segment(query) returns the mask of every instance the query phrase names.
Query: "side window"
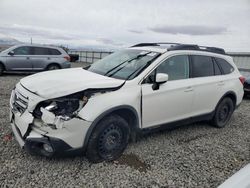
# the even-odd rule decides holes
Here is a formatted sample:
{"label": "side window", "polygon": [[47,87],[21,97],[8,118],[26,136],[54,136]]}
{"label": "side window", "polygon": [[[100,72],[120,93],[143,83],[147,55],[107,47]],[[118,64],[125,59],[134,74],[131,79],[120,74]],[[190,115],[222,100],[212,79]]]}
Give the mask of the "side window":
{"label": "side window", "polygon": [[50,56],[51,55],[61,55],[61,52],[55,49],[49,49]]}
{"label": "side window", "polygon": [[33,47],[33,51],[34,55],[49,55],[49,49],[47,48],[37,47]]}
{"label": "side window", "polygon": [[233,72],[234,70],[233,66],[229,64],[226,60],[219,58],[215,58],[216,61],[222,69],[224,74],[229,74]]}
{"label": "side window", "polygon": [[175,56],[168,59],[162,63],[161,63],[157,69],[157,73],[164,73],[168,74],[169,78],[169,80],[177,80],[189,78],[189,59],[187,55],[177,55],[179,56]]}
{"label": "side window", "polygon": [[31,55],[30,51],[30,47],[26,46],[22,46],[24,47],[19,47],[13,50],[14,51],[14,55]]}
{"label": "side window", "polygon": [[214,68],[212,58],[208,56],[194,55],[192,55],[192,77],[202,77],[213,76],[214,74]]}
{"label": "side window", "polygon": [[214,61],[214,74],[217,75],[222,75],[221,71],[217,63],[217,62]]}

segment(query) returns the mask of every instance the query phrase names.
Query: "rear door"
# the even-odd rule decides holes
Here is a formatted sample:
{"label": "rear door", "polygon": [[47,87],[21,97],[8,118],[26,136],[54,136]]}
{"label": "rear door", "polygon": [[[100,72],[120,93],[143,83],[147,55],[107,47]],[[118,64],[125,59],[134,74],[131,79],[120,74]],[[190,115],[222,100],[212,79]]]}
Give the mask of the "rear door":
{"label": "rear door", "polygon": [[49,48],[41,47],[32,47],[33,51],[33,55],[31,59],[32,64],[33,68],[33,70],[42,70],[46,68],[51,58],[50,57],[50,53]]}
{"label": "rear door", "polygon": [[193,112],[193,116],[207,114],[213,111],[218,102],[224,93],[223,85],[225,84],[222,78],[222,74],[221,69],[216,62],[215,62],[213,57],[200,55],[191,55],[191,74],[194,85],[194,87],[193,85],[195,91],[194,96],[194,101],[192,110]]}
{"label": "rear door", "polygon": [[6,60],[6,66],[7,70],[21,70],[19,71],[26,70],[32,70],[32,64],[30,60],[31,54],[31,47],[27,46],[20,46],[22,47],[18,47],[13,50],[14,54],[15,55],[7,55]]}
{"label": "rear door", "polygon": [[[166,123],[184,119],[190,117],[191,112],[190,110],[192,105],[193,97],[193,83],[191,79],[189,79],[189,59],[187,55],[178,55],[169,58],[160,64],[145,80],[142,85],[142,120],[143,128],[149,127]],[[165,73],[169,75],[169,80],[165,83],[160,85],[159,89],[153,91],[152,87],[154,78],[156,73]]]}

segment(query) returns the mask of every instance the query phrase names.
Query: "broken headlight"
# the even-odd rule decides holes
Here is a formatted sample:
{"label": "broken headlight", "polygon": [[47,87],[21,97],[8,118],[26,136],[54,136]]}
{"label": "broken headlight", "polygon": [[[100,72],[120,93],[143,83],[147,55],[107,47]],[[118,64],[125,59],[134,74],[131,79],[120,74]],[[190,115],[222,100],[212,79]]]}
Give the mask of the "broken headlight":
{"label": "broken headlight", "polygon": [[35,117],[40,119],[42,115],[41,108],[43,108],[51,112],[56,116],[61,116],[65,117],[70,118],[74,117],[83,107],[87,102],[88,101],[88,97],[78,93],[79,94],[75,94],[64,97],[44,101],[38,104],[33,112],[33,114]]}

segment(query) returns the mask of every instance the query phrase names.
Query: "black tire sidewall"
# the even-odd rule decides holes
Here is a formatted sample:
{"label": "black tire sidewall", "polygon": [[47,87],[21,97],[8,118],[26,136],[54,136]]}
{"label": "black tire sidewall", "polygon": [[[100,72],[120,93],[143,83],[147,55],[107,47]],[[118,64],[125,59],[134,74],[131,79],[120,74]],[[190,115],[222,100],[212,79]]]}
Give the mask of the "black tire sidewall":
{"label": "black tire sidewall", "polygon": [[[219,128],[221,128],[225,127],[231,118],[232,115],[234,110],[234,106],[233,102],[231,98],[224,98],[219,104],[216,109],[215,115],[213,121],[214,125]],[[219,119],[219,114],[222,109],[225,106],[223,105],[228,105],[229,109],[229,112],[227,118],[225,122],[221,122]]]}
{"label": "black tire sidewall", "polygon": [[[61,68],[57,65],[51,64],[53,65],[49,65],[47,69],[48,70],[57,70]],[[51,69],[51,67],[57,67],[55,69]]]}
{"label": "black tire sidewall", "polygon": [[[95,163],[103,161],[111,161],[116,159],[120,157],[123,152],[126,148],[128,144],[130,132],[129,126],[127,122],[121,117],[117,115],[112,115],[105,118],[98,123],[92,133],[89,140],[86,153],[86,158],[87,156],[88,160]],[[99,149],[98,144],[100,135],[112,124],[114,124],[119,127],[122,132],[122,142],[120,147],[118,151],[117,152],[112,154],[112,156],[107,156],[105,157],[101,155]]]}

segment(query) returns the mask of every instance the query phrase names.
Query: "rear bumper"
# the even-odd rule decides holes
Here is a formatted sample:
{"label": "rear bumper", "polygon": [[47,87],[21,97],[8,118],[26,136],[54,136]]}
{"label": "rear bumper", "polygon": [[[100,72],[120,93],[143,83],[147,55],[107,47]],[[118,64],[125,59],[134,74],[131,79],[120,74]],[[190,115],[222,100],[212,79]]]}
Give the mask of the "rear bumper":
{"label": "rear bumper", "polygon": [[244,94],[245,94],[249,95],[250,93],[250,89],[248,88],[244,88]]}
{"label": "rear bumper", "polygon": [[65,62],[61,64],[61,68],[64,68],[62,69],[67,68],[71,68],[71,63],[68,61]]}

